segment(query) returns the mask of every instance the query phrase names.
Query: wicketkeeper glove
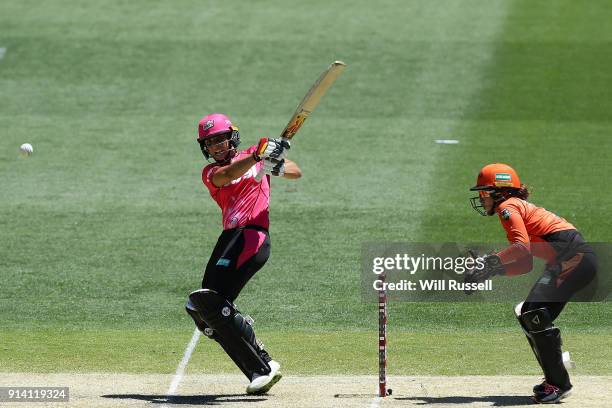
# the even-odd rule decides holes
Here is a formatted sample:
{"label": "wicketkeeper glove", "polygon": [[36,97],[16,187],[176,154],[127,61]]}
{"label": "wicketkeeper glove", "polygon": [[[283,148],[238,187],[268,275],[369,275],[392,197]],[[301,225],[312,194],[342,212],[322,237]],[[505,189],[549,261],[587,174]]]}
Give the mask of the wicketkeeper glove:
{"label": "wicketkeeper glove", "polygon": [[274,159],[270,158],[264,159],[264,174],[275,176],[283,176],[285,172],[285,159],[279,160]]}
{"label": "wicketkeeper glove", "polygon": [[279,139],[261,138],[258,144],[257,148],[253,154],[253,158],[257,161],[268,158],[282,160],[287,156],[287,152],[290,148],[290,144],[289,141]]}
{"label": "wicketkeeper glove", "polygon": [[498,275],[503,275],[505,271],[499,256],[495,254],[490,254],[478,257],[470,251],[470,253],[477,263],[473,268],[465,272],[464,277],[464,282],[469,283],[478,283],[483,282],[493,276]]}

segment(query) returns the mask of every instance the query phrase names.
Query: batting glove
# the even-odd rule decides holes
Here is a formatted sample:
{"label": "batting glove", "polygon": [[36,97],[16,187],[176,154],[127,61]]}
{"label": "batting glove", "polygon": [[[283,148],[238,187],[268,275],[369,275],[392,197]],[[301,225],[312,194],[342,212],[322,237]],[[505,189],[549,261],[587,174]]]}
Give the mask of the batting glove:
{"label": "batting glove", "polygon": [[275,176],[283,176],[285,172],[285,159],[279,160],[274,159],[270,158],[264,159],[264,174]]}
{"label": "batting glove", "polygon": [[257,148],[253,154],[254,159],[257,161],[268,158],[282,160],[287,156],[287,152],[290,148],[290,144],[289,141],[278,139],[262,138],[259,142]]}

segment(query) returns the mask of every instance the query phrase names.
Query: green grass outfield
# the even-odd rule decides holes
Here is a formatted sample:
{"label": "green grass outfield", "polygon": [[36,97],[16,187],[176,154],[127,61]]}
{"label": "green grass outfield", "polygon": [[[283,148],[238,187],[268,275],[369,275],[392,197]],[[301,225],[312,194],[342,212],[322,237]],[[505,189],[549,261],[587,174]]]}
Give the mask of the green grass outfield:
{"label": "green grass outfield", "polygon": [[[274,179],[271,209],[273,253],[265,268],[248,284],[236,303],[255,318],[260,335],[291,373],[374,373],[376,369],[376,306],[360,299],[360,249],[364,240],[427,242],[476,241],[501,242],[505,237],[497,219],[480,217],[469,207],[470,188],[481,165],[495,161],[511,163],[533,190],[532,200],[571,220],[592,242],[611,242],[612,191],[606,184],[612,169],[612,70],[612,12],[606,1],[575,2],[485,1],[311,1],[295,4],[279,1],[222,1],[132,2],[8,1],[0,3],[0,99],[0,371],[74,371],[173,372],[194,329],[182,306],[188,293],[199,286],[202,269],[220,232],[220,212],[199,180],[203,159],[194,140],[197,119],[212,111],[226,112],[241,129],[243,148],[279,132],[316,76],[331,61],[342,58],[349,66],[296,138],[290,157],[301,165],[305,177],[294,183]],[[537,374],[537,367],[512,313],[512,304],[394,304],[390,305],[390,371],[397,374]],[[570,304],[557,323],[566,330],[565,343],[585,374],[611,374],[612,308],[609,304]],[[188,369],[200,372],[234,371],[213,344],[202,342]],[[18,158],[17,147],[27,141],[36,149],[31,159]],[[459,139],[459,145],[437,145],[434,139]]]}
{"label": "green grass outfield", "polygon": [[[28,330],[13,331],[5,336],[1,353],[4,371],[8,367],[19,372],[81,372],[173,373],[192,334],[186,331],[177,334],[176,330],[125,330],[108,329],[77,331],[40,330],[36,332],[36,341],[29,341],[27,350],[21,344],[32,335]],[[434,332],[420,330],[415,332],[391,330],[389,336],[388,368],[391,375],[474,375],[539,374],[540,370],[522,334],[509,330]],[[377,333],[345,330],[307,332],[298,330],[262,330],[257,333],[283,365],[283,371],[295,374],[310,375],[333,374],[372,374],[376,372],[377,350],[371,345],[377,342]],[[572,359],[579,361],[575,374],[610,374],[609,353],[612,343],[609,335],[570,331],[563,339],[571,345]],[[238,372],[236,368],[216,344],[201,339],[189,363],[188,371],[194,373]]]}

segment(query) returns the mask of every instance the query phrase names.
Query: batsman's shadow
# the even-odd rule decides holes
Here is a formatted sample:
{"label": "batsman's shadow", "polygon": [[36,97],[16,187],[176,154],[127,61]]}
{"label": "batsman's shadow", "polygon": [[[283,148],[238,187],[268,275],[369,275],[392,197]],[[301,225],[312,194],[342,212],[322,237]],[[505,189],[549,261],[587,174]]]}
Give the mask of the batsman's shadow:
{"label": "batsman's shadow", "polygon": [[393,399],[400,400],[411,401],[416,405],[426,405],[426,406],[438,404],[469,404],[481,402],[485,402],[490,403],[492,407],[509,407],[529,405],[531,406],[535,403],[528,397],[524,396],[513,396],[505,395],[503,396],[494,395],[490,396],[473,397],[461,396],[431,397],[397,397]]}
{"label": "batsman's shadow", "polygon": [[207,395],[157,395],[135,394],[109,394],[107,395],[102,395],[101,398],[118,399],[129,399],[147,401],[153,404],[180,405],[221,405],[225,403],[233,403],[237,402],[242,403],[257,402],[266,401],[266,398],[258,397],[250,397],[243,394],[229,394]]}

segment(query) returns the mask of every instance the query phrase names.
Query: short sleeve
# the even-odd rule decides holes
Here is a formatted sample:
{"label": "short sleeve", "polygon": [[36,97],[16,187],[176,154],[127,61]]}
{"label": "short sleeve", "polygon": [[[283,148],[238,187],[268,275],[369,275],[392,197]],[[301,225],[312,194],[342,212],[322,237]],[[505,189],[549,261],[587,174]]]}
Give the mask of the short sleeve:
{"label": "short sleeve", "polygon": [[217,187],[213,184],[212,179],[213,175],[214,175],[218,168],[218,167],[215,163],[207,165],[203,170],[202,173],[202,180],[203,182],[209,190],[211,194],[212,194],[216,193],[219,189],[219,187]]}

